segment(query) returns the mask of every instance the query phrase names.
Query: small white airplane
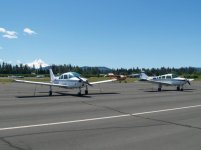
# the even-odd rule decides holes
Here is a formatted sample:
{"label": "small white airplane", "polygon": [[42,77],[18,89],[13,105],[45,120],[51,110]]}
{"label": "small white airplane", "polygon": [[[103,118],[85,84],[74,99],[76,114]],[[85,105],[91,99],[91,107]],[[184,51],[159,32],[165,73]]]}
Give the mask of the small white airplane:
{"label": "small white airplane", "polygon": [[183,87],[187,82],[190,86],[190,82],[194,80],[195,79],[188,79],[180,77],[174,74],[167,74],[159,76],[154,76],[150,77],[148,76],[143,72],[141,72],[140,75],[140,81],[146,81],[154,84],[158,84],[158,91],[161,91],[163,85],[166,86],[175,86],[177,87],[177,91],[183,91],[184,89]]}
{"label": "small white airplane", "polygon": [[94,82],[89,83],[87,79],[80,76],[81,75],[75,72],[70,72],[64,73],[61,75],[57,77],[54,76],[52,69],[49,69],[50,75],[50,79],[51,79],[49,83],[47,82],[39,82],[23,80],[14,80],[17,82],[31,84],[42,85],[49,86],[49,96],[52,96],[52,87],[58,87],[68,89],[79,89],[78,94],[78,96],[82,96],[81,89],[85,87],[85,93],[87,96],[88,92],[88,86],[91,86],[95,84],[110,82],[115,81],[118,79],[113,79],[100,81]]}

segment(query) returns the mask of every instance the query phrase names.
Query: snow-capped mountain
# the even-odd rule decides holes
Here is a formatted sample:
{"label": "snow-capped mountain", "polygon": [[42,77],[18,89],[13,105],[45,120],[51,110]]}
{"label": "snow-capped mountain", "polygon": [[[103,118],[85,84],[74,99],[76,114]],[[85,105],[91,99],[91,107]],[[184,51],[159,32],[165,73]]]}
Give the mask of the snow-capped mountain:
{"label": "snow-capped mountain", "polygon": [[49,65],[45,63],[42,59],[37,59],[32,62],[27,64],[28,66],[32,68],[35,67],[37,69],[39,69],[41,65],[42,68],[48,67]]}

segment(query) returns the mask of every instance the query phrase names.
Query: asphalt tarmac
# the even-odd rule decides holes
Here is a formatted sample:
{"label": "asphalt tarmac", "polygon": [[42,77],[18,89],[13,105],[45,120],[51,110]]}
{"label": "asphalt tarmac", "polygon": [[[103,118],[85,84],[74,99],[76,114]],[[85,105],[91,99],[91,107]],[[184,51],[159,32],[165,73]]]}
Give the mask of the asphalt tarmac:
{"label": "asphalt tarmac", "polygon": [[140,82],[130,83],[108,83],[95,86],[89,88],[89,95],[80,97],[76,96],[77,90],[72,90],[66,91],[65,89],[53,88],[53,96],[48,97],[48,87],[17,83],[12,83],[0,84],[0,150],[201,150],[201,82],[196,81],[190,86],[186,85],[183,92],[177,91],[175,87],[164,87],[161,92],[157,92],[157,86],[147,83]]}

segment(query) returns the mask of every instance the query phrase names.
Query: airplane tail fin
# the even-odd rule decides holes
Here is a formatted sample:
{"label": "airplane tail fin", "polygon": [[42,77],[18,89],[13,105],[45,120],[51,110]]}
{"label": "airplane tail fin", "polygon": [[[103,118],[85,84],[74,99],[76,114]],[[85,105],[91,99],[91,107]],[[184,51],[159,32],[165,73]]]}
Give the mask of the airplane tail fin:
{"label": "airplane tail fin", "polygon": [[52,69],[49,69],[50,76],[51,82],[55,80],[55,77],[53,73]]}
{"label": "airplane tail fin", "polygon": [[140,75],[140,81],[146,81],[148,78],[148,76],[143,72],[141,72]]}

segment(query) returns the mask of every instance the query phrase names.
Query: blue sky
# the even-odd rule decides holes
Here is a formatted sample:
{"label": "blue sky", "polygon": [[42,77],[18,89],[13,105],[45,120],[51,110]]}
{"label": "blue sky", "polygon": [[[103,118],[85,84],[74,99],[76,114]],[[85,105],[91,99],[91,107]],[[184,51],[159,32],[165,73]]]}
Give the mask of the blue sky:
{"label": "blue sky", "polygon": [[147,68],[158,67],[186,67],[190,66],[197,67],[201,67],[200,59],[201,57],[201,0],[50,0],[0,0],[0,62],[5,61],[13,64],[22,63],[28,63],[38,58],[40,58],[49,64],[69,64],[81,66],[104,66],[112,68],[120,68],[143,67]]}

